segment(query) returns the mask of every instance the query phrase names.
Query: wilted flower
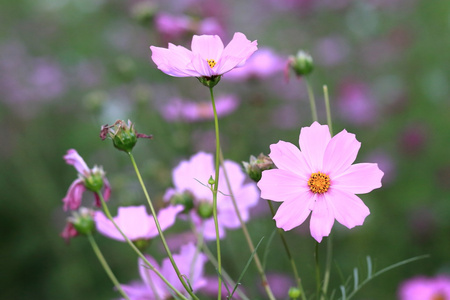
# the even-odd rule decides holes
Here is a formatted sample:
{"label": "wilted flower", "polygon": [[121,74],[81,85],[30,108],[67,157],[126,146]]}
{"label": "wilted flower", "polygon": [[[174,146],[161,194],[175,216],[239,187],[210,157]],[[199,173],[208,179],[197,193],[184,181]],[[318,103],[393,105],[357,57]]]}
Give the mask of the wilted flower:
{"label": "wilted flower", "polygon": [[[212,154],[199,152],[188,161],[182,161],[173,171],[173,181],[175,188],[169,189],[164,197],[166,201],[170,201],[174,196],[188,192],[192,195],[194,206],[190,212],[191,216],[198,225],[197,230],[202,231],[206,240],[216,239],[214,221],[212,217],[212,192],[208,183],[209,179],[215,174],[214,167],[214,159]],[[231,189],[235,197],[239,211],[244,221],[249,220],[249,209],[257,204],[259,197],[258,191],[254,183],[245,183],[246,176],[237,163],[226,160],[224,163],[230,181]],[[221,238],[225,236],[225,227],[230,229],[240,227],[240,223],[235,211],[222,168],[220,167],[219,178],[223,178],[219,183],[217,198],[217,203],[219,234]]]}
{"label": "wilted flower", "polygon": [[[153,216],[147,214],[145,205],[139,206],[119,207],[117,216],[113,218],[114,221],[125,235],[132,241],[143,239],[146,240],[150,239],[158,235],[158,231]],[[103,212],[97,211],[94,217],[97,229],[98,232],[108,237],[116,240],[125,242],[124,238],[111,221],[105,216]],[[178,213],[184,209],[181,205],[177,205],[161,209],[157,215],[162,231],[170,227],[174,224]]]}
{"label": "wilted flower", "polygon": [[450,276],[446,275],[441,275],[431,278],[420,276],[409,279],[401,284],[399,288],[398,295],[400,300],[445,300],[450,299]]}
{"label": "wilted flower", "polygon": [[275,168],[275,166],[272,161],[271,158],[261,153],[257,158],[254,155],[250,156],[250,158],[249,162],[243,162],[244,169],[251,179],[257,182],[261,179],[262,173],[262,171],[271,169]]}
{"label": "wilted flower", "polygon": [[194,35],[191,46],[192,51],[181,46],[177,46],[169,43],[168,49],[159,47],[151,46],[152,55],[152,59],[160,70],[171,76],[178,77],[196,77],[200,79],[203,84],[211,87],[218,83],[221,75],[237,67],[241,67],[246,61],[257,49],[257,42],[248,40],[243,33],[237,32],[231,41],[225,48],[219,36],[215,35],[202,35],[200,36]]}
{"label": "wilted flower", "polygon": [[383,173],[376,164],[366,163],[352,164],[356,158],[360,145],[354,135],[344,130],[331,138],[328,126],[315,122],[309,127],[303,127],[300,132],[299,143],[301,150],[291,143],[280,141],[276,144],[272,144],[270,156],[278,169],[264,171],[258,185],[261,190],[261,198],[282,202],[274,218],[278,227],[289,230],[302,224],[311,212],[310,228],[312,236],[320,243],[324,236],[328,236],[335,220],[349,228],[363,224],[365,219],[370,213],[367,207],[356,194],[365,194],[381,186],[381,180]]}
{"label": "wilted flower", "polygon": [[78,172],[78,178],[71,185],[66,195],[62,200],[64,204],[64,210],[70,209],[75,210],[80,207],[83,193],[87,189],[95,193],[95,204],[100,207],[101,203],[97,193],[103,189],[103,197],[105,201],[108,201],[111,192],[111,188],[109,183],[102,168],[95,166],[91,169],[89,169],[82,157],[77,152],[75,149],[70,149],[64,157],[66,163],[75,167]]}
{"label": "wilted flower", "polygon": [[95,229],[95,224],[93,218],[94,213],[93,210],[84,207],[80,207],[78,212],[73,212],[72,216],[67,218],[67,222],[65,227],[61,233],[60,236],[65,239],[66,243],[69,245],[70,239],[81,234],[84,235],[92,233]]}
{"label": "wilted flower", "polygon": [[[145,265],[141,258],[138,259],[138,267],[142,282],[136,282],[126,285],[122,285],[124,292],[129,296],[130,300],[155,299],[171,299],[173,292],[149,267]],[[198,253],[194,244],[190,243],[181,247],[180,253],[172,256],[185,280],[187,279],[194,292],[206,285],[206,281],[203,274],[204,270],[204,265],[207,260],[206,256],[202,253]],[[169,259],[165,258],[162,263],[160,268],[158,264],[152,257],[147,256],[148,261],[178,290],[186,295],[187,293],[179,280]]]}
{"label": "wilted flower", "polygon": [[118,149],[125,152],[131,152],[137,142],[137,138],[147,138],[151,139],[154,137],[151,135],[147,135],[139,133],[135,130],[134,125],[129,119],[128,124],[121,120],[118,120],[111,126],[107,124],[102,126],[100,134],[101,139],[104,140],[108,137],[112,139],[114,146]]}

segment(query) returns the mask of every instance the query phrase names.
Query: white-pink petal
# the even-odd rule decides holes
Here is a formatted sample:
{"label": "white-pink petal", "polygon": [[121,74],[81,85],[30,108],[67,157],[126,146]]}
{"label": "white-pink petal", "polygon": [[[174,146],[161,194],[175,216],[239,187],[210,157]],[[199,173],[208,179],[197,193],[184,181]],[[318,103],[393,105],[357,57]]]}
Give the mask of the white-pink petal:
{"label": "white-pink petal", "polygon": [[261,198],[279,202],[286,201],[290,199],[295,199],[299,195],[305,193],[306,191],[311,192],[308,186],[306,180],[293,173],[292,172],[278,169],[274,169],[270,170],[262,171],[262,178],[257,184],[261,191]]}
{"label": "white-pink petal", "polygon": [[314,205],[314,201],[315,195],[309,192],[305,192],[299,195],[298,199],[291,200],[283,202],[278,209],[276,215],[275,213],[274,219],[276,222],[276,226],[285,230],[285,231],[290,230],[302,224],[306,219],[310,213]]}
{"label": "white-pink petal", "polygon": [[300,132],[299,141],[300,148],[311,168],[313,172],[321,171],[323,164],[323,159],[326,147],[331,139],[331,136],[327,125],[321,125],[317,122],[315,122],[309,127],[303,127]]}
{"label": "white-pink petal", "polygon": [[325,151],[324,155],[322,172],[329,175],[332,179],[336,175],[338,175],[350,167],[355,160],[361,145],[360,141],[357,141],[355,135],[344,130],[343,130],[332,138],[328,144]]}
{"label": "white-pink petal", "polygon": [[269,145],[271,151],[269,155],[272,160],[278,169],[286,170],[296,174],[301,178],[308,180],[312,172],[303,154],[298,147],[288,142],[280,141],[276,144]]}
{"label": "white-pink petal", "polygon": [[219,62],[219,65],[217,70],[218,74],[223,74],[227,72],[236,67],[241,67],[245,62],[257,49],[257,42],[255,41],[252,42],[246,38],[246,36],[242,33],[238,32],[234,34],[233,38],[223,51],[222,56]]}
{"label": "white-pink petal", "polygon": [[69,149],[64,157],[65,160],[67,164],[72,165],[76,168],[77,172],[85,177],[89,175],[90,170],[89,168],[83,159],[78,153],[75,149]]}
{"label": "white-pink petal", "polygon": [[353,194],[335,189],[330,189],[324,195],[330,208],[332,209],[335,219],[340,223],[350,229],[356,226],[359,226],[363,224],[365,219],[370,213],[369,209],[363,202],[360,198]]}
{"label": "white-pink petal", "polygon": [[196,55],[199,55],[205,62],[209,59],[213,59],[217,62],[221,55],[223,50],[224,50],[224,46],[222,41],[219,36],[215,35],[203,35],[199,36],[194,34],[191,45],[192,52]]}
{"label": "white-pink petal", "polygon": [[377,188],[381,188],[381,180],[384,174],[378,167],[377,163],[361,163],[352,165],[343,173],[331,179],[331,184],[333,189],[337,189],[351,193],[356,194],[362,194],[367,193]]}
{"label": "white-pink petal", "polygon": [[333,226],[335,218],[332,210],[329,206],[327,199],[322,195],[317,195],[310,221],[310,228],[311,234],[316,241],[320,243],[323,237],[329,235]]}

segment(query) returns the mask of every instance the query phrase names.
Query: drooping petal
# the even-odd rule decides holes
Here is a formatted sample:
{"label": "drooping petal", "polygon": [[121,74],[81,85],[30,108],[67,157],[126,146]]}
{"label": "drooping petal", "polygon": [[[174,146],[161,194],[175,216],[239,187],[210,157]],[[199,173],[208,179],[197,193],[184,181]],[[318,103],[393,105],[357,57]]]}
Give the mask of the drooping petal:
{"label": "drooping petal", "polygon": [[328,202],[329,206],[332,210],[335,218],[338,222],[350,229],[356,226],[362,225],[365,219],[370,213],[369,209],[363,202],[360,198],[353,194],[335,189],[329,189],[324,195]]}
{"label": "drooping petal", "polygon": [[185,48],[181,46],[176,46],[172,44],[169,44],[169,49],[159,47],[151,46],[150,48],[152,52],[152,59],[159,69],[163,72],[171,76],[180,77],[199,76],[199,74],[193,70],[190,66],[193,58],[192,52]]}
{"label": "drooping petal", "polygon": [[329,175],[332,179],[336,175],[338,175],[350,167],[355,160],[358,152],[360,148],[361,144],[356,138],[354,134],[348,133],[345,129],[332,138],[328,144],[325,151],[324,155],[323,166],[322,172]]}
{"label": "drooping petal", "polygon": [[271,151],[269,155],[272,160],[278,169],[286,170],[296,174],[301,178],[308,180],[310,175],[312,172],[303,154],[298,147],[288,142],[280,141],[276,144],[269,145]]}
{"label": "drooping petal", "polygon": [[338,189],[344,191],[355,194],[362,194],[367,193],[377,188],[381,188],[381,180],[384,174],[378,167],[378,165],[374,163],[361,163],[359,164],[355,164],[349,167],[345,172],[340,174],[336,177],[331,179],[331,184],[334,189]]}
{"label": "drooping petal", "polygon": [[77,210],[80,207],[83,193],[86,189],[82,180],[80,179],[76,179],[70,186],[66,195],[62,200],[64,204],[63,208],[65,212],[69,209],[73,210]]}
{"label": "drooping petal", "polygon": [[262,178],[257,184],[261,192],[261,197],[264,199],[268,199],[279,202],[297,198],[300,195],[307,191],[310,191],[307,184],[307,181],[296,174],[289,171],[282,170],[278,169],[274,169],[270,170],[262,171]]}
{"label": "drooping petal", "polygon": [[78,173],[86,177],[89,174],[90,170],[85,162],[75,149],[69,149],[64,157],[65,160],[67,164],[72,165],[75,167]]}
{"label": "drooping petal", "polygon": [[333,212],[330,208],[326,198],[322,194],[322,196],[318,195],[316,199],[310,221],[310,228],[311,234],[316,241],[320,243],[323,237],[329,235],[335,219],[333,213]]}
{"label": "drooping petal", "polygon": [[274,217],[276,221],[276,225],[278,228],[282,228],[286,231],[290,230],[302,224],[308,216],[313,208],[315,195],[310,192],[304,192],[303,194],[299,195],[298,199],[286,201],[281,204],[276,213]]}
{"label": "drooping petal", "polygon": [[[175,223],[177,215],[185,208],[181,205],[176,205],[174,206],[169,206],[160,210],[157,215],[157,218],[160,225],[162,231],[163,231],[170,227]],[[146,235],[147,235],[148,239],[158,235],[158,231],[155,223],[152,216],[149,216],[153,222],[151,222],[152,225]]]}
{"label": "drooping petal", "polygon": [[245,62],[257,49],[257,41],[252,42],[245,37],[244,33],[236,32],[230,42],[225,48],[222,53],[217,71],[218,74],[223,74],[227,72],[236,67],[242,66]]}
{"label": "drooping petal", "polygon": [[215,35],[203,35],[199,36],[194,34],[191,45],[192,52],[196,55],[199,55],[203,61],[207,61],[208,59],[212,59],[218,61],[224,49],[223,43],[219,36]]}
{"label": "drooping petal", "polygon": [[299,141],[300,148],[305,157],[305,158],[313,172],[321,171],[323,163],[323,159],[326,148],[331,138],[328,126],[326,125],[321,125],[317,122],[315,122],[309,127],[303,127],[300,132]]}

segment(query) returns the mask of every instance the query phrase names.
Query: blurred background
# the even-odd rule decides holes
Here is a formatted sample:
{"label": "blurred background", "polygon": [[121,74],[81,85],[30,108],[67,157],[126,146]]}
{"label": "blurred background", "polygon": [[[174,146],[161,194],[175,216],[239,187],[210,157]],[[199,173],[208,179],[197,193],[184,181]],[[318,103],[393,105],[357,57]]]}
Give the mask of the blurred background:
{"label": "blurred background", "polygon": [[[342,282],[339,271],[346,280],[356,266],[364,273],[365,257],[370,254],[377,270],[410,257],[428,253],[430,257],[395,269],[372,281],[357,294],[356,299],[395,299],[398,286],[402,281],[420,274],[428,276],[450,272],[450,123],[449,119],[450,2],[418,0],[324,1],[296,0],[208,1],[204,0],[159,1],[77,0],[3,1],[0,16],[0,123],[1,127],[0,218],[0,299],[112,299],[118,297],[85,238],[75,238],[68,247],[60,236],[67,214],[63,212],[61,200],[77,173],[61,159],[68,149],[75,148],[91,167],[95,164],[103,166],[113,187],[110,206],[114,213],[119,205],[141,204],[145,202],[127,156],[114,149],[110,141],[100,141],[100,125],[131,118],[139,132],[155,135],[153,140],[140,140],[134,153],[152,197],[159,205],[166,189],[171,186],[171,170],[182,159],[188,158],[200,150],[214,152],[214,129],[208,109],[209,93],[195,78],[173,78],[160,72],[151,60],[150,45],[166,47],[168,42],[189,47],[192,34],[219,34],[226,45],[237,30],[258,41],[259,47],[247,69],[226,74],[214,91],[220,101],[222,145],[226,158],[240,162],[260,153],[268,153],[270,144],[283,140],[297,143],[300,128],[311,124],[311,114],[304,80],[291,75],[288,81],[285,70],[288,57],[301,49],[310,53],[315,62],[315,70],[309,77],[316,96],[320,122],[326,122],[321,85],[328,85],[335,134],[345,128],[363,143],[357,162],[377,162],[385,174],[382,188],[361,197],[372,212],[363,226],[350,230],[336,223],[333,229],[334,255],[331,289],[337,289]],[[287,233],[307,293],[314,293],[314,243],[307,223]],[[127,245],[96,235],[99,244],[122,284],[139,279],[136,258]],[[277,235],[270,247],[267,263],[269,281],[278,287],[276,292],[279,299],[287,299],[287,290],[293,281],[288,262]],[[237,230],[230,232],[223,244],[224,266],[236,280],[248,257],[242,253],[243,235]],[[265,201],[260,201],[249,224],[255,243],[271,234],[273,227]],[[265,299],[255,269],[252,265],[241,283],[251,299]],[[148,251],[158,260],[165,256],[156,240]],[[179,224],[167,231],[169,236],[184,232]],[[83,204],[90,205],[94,198],[86,193]],[[207,266],[207,275],[214,276],[214,268]]]}

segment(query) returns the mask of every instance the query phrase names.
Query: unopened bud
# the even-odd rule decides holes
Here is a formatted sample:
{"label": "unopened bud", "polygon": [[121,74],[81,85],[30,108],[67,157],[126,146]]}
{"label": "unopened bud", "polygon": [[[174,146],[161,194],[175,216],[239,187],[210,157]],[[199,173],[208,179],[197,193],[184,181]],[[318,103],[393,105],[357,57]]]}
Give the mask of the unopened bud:
{"label": "unopened bud", "polygon": [[206,219],[207,219],[213,216],[213,207],[212,203],[207,202],[203,201],[205,202],[200,202],[200,203],[197,209],[198,214],[201,218]]}
{"label": "unopened bud", "polygon": [[129,119],[127,124],[121,120],[117,120],[114,124],[110,126],[107,124],[102,126],[101,129],[100,136],[102,140],[106,139],[108,137],[112,139],[115,147],[120,150],[128,153],[131,152],[136,143],[138,138],[147,138],[151,139],[153,135],[148,135],[137,133],[134,127],[134,125]]}
{"label": "unopened bud", "polygon": [[256,182],[257,182],[261,179],[263,171],[275,168],[275,166],[271,158],[261,153],[257,158],[254,155],[250,156],[250,158],[249,162],[242,162],[244,166],[246,172],[249,176],[250,178]]}
{"label": "unopened bud", "polygon": [[87,208],[83,207],[81,207],[78,212],[74,212],[72,217],[69,217],[68,220],[73,226],[77,232],[78,233],[84,235],[91,234],[95,229],[95,223],[93,217],[93,211]]}
{"label": "unopened bud", "polygon": [[288,294],[290,299],[294,299],[292,300],[298,299],[301,295],[301,291],[296,287],[291,287],[289,290]]}
{"label": "unopened bud", "polygon": [[215,181],[211,175],[210,178],[208,180],[208,184],[212,186],[213,185],[215,184]]}
{"label": "unopened bud", "polygon": [[137,239],[139,240],[134,240],[133,243],[141,252],[145,251],[149,246],[151,242],[151,239]]}
{"label": "unopened bud", "polygon": [[309,74],[313,71],[314,67],[314,65],[312,57],[307,53],[302,50],[300,50],[295,57],[290,55],[289,60],[289,66],[293,69],[297,76],[304,76]]}
{"label": "unopened bud", "polygon": [[89,176],[83,178],[84,184],[87,189],[95,193],[100,192],[104,184],[104,181],[105,173],[102,168],[103,167],[94,166],[89,175]]}

